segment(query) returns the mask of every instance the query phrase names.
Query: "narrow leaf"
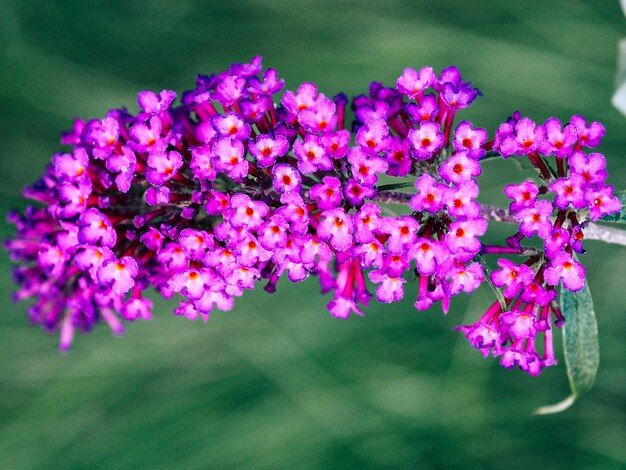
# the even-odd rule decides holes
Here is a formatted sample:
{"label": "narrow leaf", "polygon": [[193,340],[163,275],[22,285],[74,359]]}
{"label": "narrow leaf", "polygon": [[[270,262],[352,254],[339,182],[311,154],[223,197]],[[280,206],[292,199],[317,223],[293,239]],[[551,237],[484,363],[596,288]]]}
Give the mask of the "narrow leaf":
{"label": "narrow leaf", "polygon": [[485,156],[481,159],[479,160],[482,161],[489,160],[497,158],[499,159],[503,159],[502,155],[497,151],[493,150],[490,150],[486,152]]}
{"label": "narrow leaf", "polygon": [[587,283],[584,288],[577,292],[572,292],[566,289],[562,289],[560,299],[561,309],[566,321],[563,326],[563,341],[564,355],[572,394],[577,398],[589,390],[594,383],[599,363],[599,350],[597,334],[597,324],[591,295]]}
{"label": "narrow leaf", "polygon": [[384,191],[388,191],[412,187],[414,186],[414,182],[403,182],[401,183],[397,183],[381,185],[376,188],[378,192]]}
{"label": "narrow leaf", "polygon": [[626,191],[622,191],[614,195],[620,200],[621,206],[620,212],[612,214],[607,214],[599,220],[603,221],[621,223],[626,223]]}
{"label": "narrow leaf", "polygon": [[500,289],[495,286],[491,280],[491,271],[483,255],[477,254],[476,258],[483,268],[485,275],[485,279],[491,288],[502,309],[503,312],[507,310],[507,306],[503,295]]}
{"label": "narrow leaf", "polygon": [[543,406],[536,409],[533,413],[535,415],[543,415],[554,414],[562,412],[566,410],[573,405],[576,399],[576,396],[572,394],[562,401],[552,405]]}

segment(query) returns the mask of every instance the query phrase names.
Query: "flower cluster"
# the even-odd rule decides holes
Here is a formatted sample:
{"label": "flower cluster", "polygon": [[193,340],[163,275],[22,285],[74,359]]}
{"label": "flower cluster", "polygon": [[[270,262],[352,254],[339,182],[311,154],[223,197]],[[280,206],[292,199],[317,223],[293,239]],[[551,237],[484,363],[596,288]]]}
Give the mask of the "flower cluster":
{"label": "flower cluster", "polygon": [[[415,307],[423,311],[439,300],[446,313],[455,294],[473,292],[486,278],[478,256],[491,253],[523,253],[522,239],[538,234],[546,246],[519,266],[506,259],[498,260],[501,270],[491,273],[493,285],[502,288],[507,308],[496,302],[476,325],[460,327],[483,353],[501,354],[503,366],[517,365],[532,373],[555,362],[551,340],[551,314],[559,325],[563,318],[554,305],[557,283],[573,291],[583,286],[585,269],[573,258],[573,251],[580,253],[583,228],[577,217],[585,209],[593,221],[620,208],[610,186],[605,185],[604,157],[597,153],[586,155],[581,149],[597,145],[605,129],[576,116],[564,127],[554,118],[539,126],[517,114],[504,122],[490,142],[486,131],[465,120],[455,125],[456,112],[469,106],[480,93],[451,66],[438,74],[429,67],[404,70],[393,89],[372,82],[368,95],[357,96],[350,102],[355,119],[350,130],[345,128],[349,101],[343,93],[328,98],[311,82],[276,97],[285,85],[274,69],[263,70],[258,56],[248,64],[235,64],[222,73],[198,77],[196,88],[183,94],[178,105],[174,91],[141,91],[138,96],[139,112],[134,116],[125,109],[111,110],[102,120],[78,121],[61,140],[73,150],[55,155],[41,178],[23,193],[41,204],[10,215],[19,233],[5,244],[16,263],[17,300],[34,298],[28,309],[30,320],[50,331],[60,331],[60,349],[69,349],[76,329],[87,331],[104,320],[117,335],[123,331],[123,321],[150,320],[153,304],[143,293],[151,288],[168,298],[178,293],[182,299],[173,314],[206,321],[212,309],[231,310],[234,299],[264,280],[266,291],[274,292],[281,276],[295,283],[317,274],[323,292],[334,294],[327,308],[337,319],[361,314],[371,297],[367,279],[376,285],[376,299],[388,303],[402,299],[409,274],[416,275]],[[504,188],[520,230],[501,247],[483,245],[479,239],[489,225],[477,200],[481,161],[488,151],[504,157],[526,155],[539,171],[542,186],[530,180]],[[387,177],[414,178],[415,193],[396,193],[378,181]],[[405,215],[386,215],[381,203],[393,201],[393,193],[405,198],[413,212]],[[540,359],[535,351],[535,335],[545,331],[545,353]],[[554,155],[557,172],[544,160]]]}
{"label": "flower cluster", "polygon": [[[544,248],[519,265],[507,259],[498,259],[499,269],[491,274],[491,282],[503,291],[506,309],[498,302],[494,303],[476,324],[458,328],[466,334],[472,345],[481,350],[485,356],[492,350],[494,355],[501,355],[501,364],[506,367],[516,366],[532,375],[538,374],[542,368],[557,363],[554,356],[551,321],[560,327],[564,319],[555,302],[557,296],[556,287],[561,283],[566,290],[577,291],[583,288],[585,280],[585,270],[575,257],[575,253],[585,253],[582,244],[586,222],[579,223],[579,211],[592,220],[597,220],[606,215],[620,210],[620,202],[613,194],[613,188],[606,185],[606,164],[604,156],[598,153],[586,154],[583,149],[597,147],[606,131],[600,123],[594,122],[588,125],[582,116],[574,115],[564,127],[557,118],[550,118],[542,126],[516,113],[497,129],[493,148],[505,158],[512,156],[526,156],[539,173],[540,185],[529,179],[519,184],[505,185],[504,192],[512,200],[509,210],[519,225],[518,232],[507,239],[505,247],[485,247],[484,251],[490,253],[520,253],[522,239],[538,236]],[[537,334],[544,332],[543,350],[540,354],[535,346]]]}

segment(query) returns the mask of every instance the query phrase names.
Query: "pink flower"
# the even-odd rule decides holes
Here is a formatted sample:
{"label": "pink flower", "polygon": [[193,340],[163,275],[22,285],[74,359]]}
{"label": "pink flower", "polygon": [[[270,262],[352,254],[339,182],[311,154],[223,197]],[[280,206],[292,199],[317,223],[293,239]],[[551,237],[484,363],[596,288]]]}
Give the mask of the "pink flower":
{"label": "pink flower", "polygon": [[544,274],[545,281],[550,285],[556,286],[562,280],[564,287],[571,291],[578,291],[584,287],[585,277],[585,270],[583,266],[575,260],[567,252],[559,252],[550,262],[549,267],[545,269]]}
{"label": "pink flower", "polygon": [[138,266],[136,261],[130,256],[125,256],[118,260],[112,259],[105,261],[98,269],[97,274],[98,282],[103,285],[110,285],[112,291],[118,294],[124,294],[130,290],[134,285],[134,278],[138,273]]}

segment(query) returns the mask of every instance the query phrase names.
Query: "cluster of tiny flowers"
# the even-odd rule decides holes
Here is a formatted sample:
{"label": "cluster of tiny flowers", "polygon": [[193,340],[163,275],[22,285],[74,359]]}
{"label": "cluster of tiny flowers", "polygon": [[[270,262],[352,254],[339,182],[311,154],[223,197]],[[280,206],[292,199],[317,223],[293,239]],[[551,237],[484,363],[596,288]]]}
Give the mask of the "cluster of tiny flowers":
{"label": "cluster of tiny flowers", "polygon": [[[502,355],[502,363],[534,373],[555,362],[552,350],[550,315],[559,326],[563,319],[554,303],[557,283],[571,290],[583,288],[584,270],[571,253],[580,252],[583,229],[576,216],[585,209],[593,221],[620,208],[606,181],[604,158],[595,152],[587,156],[581,148],[597,146],[604,130],[597,122],[589,126],[577,115],[563,128],[555,118],[540,126],[516,115],[504,122],[491,142],[486,131],[465,120],[454,125],[457,110],[468,107],[480,93],[452,66],[436,74],[432,68],[406,69],[391,89],[374,81],[367,95],[356,96],[350,104],[355,118],[349,131],[345,126],[348,99],[342,92],[330,99],[309,82],[276,98],[285,84],[274,69],[263,70],[258,56],[248,64],[235,64],[220,74],[198,77],[196,89],[183,93],[178,105],[173,91],[138,93],[139,113],[133,116],[125,109],[111,110],[102,120],[76,121],[72,131],[62,136],[62,143],[73,146],[72,152],[56,154],[42,177],[23,194],[42,204],[8,216],[17,227],[17,236],[5,243],[15,262],[16,300],[35,299],[27,310],[31,321],[50,331],[60,331],[60,349],[68,350],[76,330],[89,331],[96,323],[105,321],[117,335],[124,331],[123,321],[150,320],[153,304],[143,293],[152,288],[168,299],[177,293],[182,299],[173,314],[206,321],[213,309],[231,310],[234,298],[263,281],[266,292],[274,292],[282,276],[295,283],[317,274],[323,293],[333,293],[327,310],[338,319],[360,314],[371,298],[367,280],[374,284],[377,301],[388,303],[403,299],[407,279],[416,276],[415,307],[423,311],[439,300],[447,313],[452,296],[473,292],[486,278],[477,256],[492,253],[521,253],[523,237],[540,236],[546,248],[519,266],[506,259],[498,260],[501,270],[491,273],[493,285],[502,288],[507,308],[496,302],[474,326],[459,327],[483,354]],[[487,150],[506,157],[526,154],[543,179],[541,187],[530,180],[504,188],[520,230],[502,247],[483,245],[479,239],[489,223],[481,214],[477,179]],[[407,195],[411,215],[385,215],[379,203],[389,202],[393,192],[378,183],[381,176],[415,177],[415,192]],[[543,358],[535,352],[535,337],[541,330],[545,335]],[[555,155],[557,172],[544,160]]]}
{"label": "cluster of tiny flowers", "polygon": [[[578,291],[585,286],[585,269],[576,259],[574,253],[585,253],[582,245],[585,222],[579,222],[579,214],[584,212],[586,219],[597,220],[606,215],[620,210],[620,202],[613,194],[613,187],[605,184],[607,176],[605,157],[598,153],[585,153],[583,149],[597,147],[606,131],[598,121],[588,124],[582,116],[574,115],[565,127],[557,118],[550,118],[541,126],[516,112],[496,131],[493,149],[505,158],[526,156],[539,173],[540,185],[529,179],[519,184],[505,185],[504,192],[512,201],[508,209],[519,224],[517,233],[506,239],[506,246],[483,247],[483,253],[520,253],[522,240],[537,236],[544,248],[519,265],[505,258],[498,260],[499,269],[490,274],[492,283],[502,290],[506,310],[496,301],[475,325],[460,327],[470,342],[486,356],[492,351],[494,356],[501,356],[501,366],[518,367],[532,375],[538,374],[542,368],[556,363],[553,346],[552,322],[560,327],[565,321],[555,301],[559,284],[571,291]],[[543,332],[543,351],[538,352],[536,346],[537,335]]]}

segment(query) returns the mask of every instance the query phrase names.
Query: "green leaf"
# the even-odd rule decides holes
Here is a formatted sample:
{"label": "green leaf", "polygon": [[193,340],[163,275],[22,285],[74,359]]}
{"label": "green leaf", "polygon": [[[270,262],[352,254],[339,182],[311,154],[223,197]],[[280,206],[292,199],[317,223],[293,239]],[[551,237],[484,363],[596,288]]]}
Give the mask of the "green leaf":
{"label": "green leaf", "polygon": [[494,150],[490,150],[486,152],[485,156],[481,159],[480,160],[481,162],[487,160],[496,159],[494,158],[503,159],[502,155],[498,152]]}
{"label": "green leaf", "polygon": [[495,286],[491,280],[491,271],[483,255],[477,254],[476,258],[483,268],[485,275],[485,279],[491,288],[502,309],[503,312],[507,310],[507,306],[503,295],[500,289]]}
{"label": "green leaf", "polygon": [[561,288],[560,307],[565,318],[565,322],[563,326],[563,347],[569,381],[572,394],[564,400],[556,404],[538,408],[533,414],[543,415],[562,412],[571,406],[577,398],[587,392],[593,385],[599,364],[599,353],[597,325],[592,299],[588,286],[586,284],[583,289],[577,292],[572,292],[566,289]]}
{"label": "green leaf", "polygon": [[393,190],[406,188],[413,187],[415,183],[413,182],[404,182],[400,183],[387,184],[376,187],[378,192],[385,191],[389,191]]}
{"label": "green leaf", "polygon": [[577,292],[572,292],[566,289],[562,289],[560,301],[562,312],[565,318],[565,322],[563,326],[563,341],[564,353],[570,385],[573,395],[577,397],[588,391],[594,383],[599,363],[599,353],[597,324],[591,294],[586,283],[584,288]]}
{"label": "green leaf", "polygon": [[619,223],[626,223],[626,191],[622,191],[614,195],[620,200],[621,206],[620,212],[606,215],[599,220],[603,221]]}

